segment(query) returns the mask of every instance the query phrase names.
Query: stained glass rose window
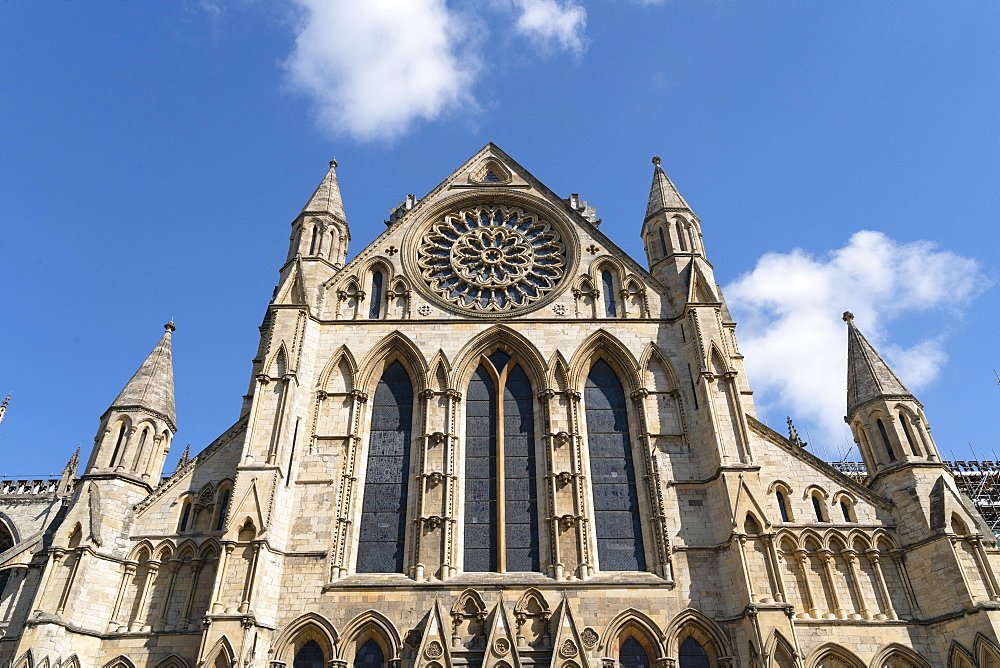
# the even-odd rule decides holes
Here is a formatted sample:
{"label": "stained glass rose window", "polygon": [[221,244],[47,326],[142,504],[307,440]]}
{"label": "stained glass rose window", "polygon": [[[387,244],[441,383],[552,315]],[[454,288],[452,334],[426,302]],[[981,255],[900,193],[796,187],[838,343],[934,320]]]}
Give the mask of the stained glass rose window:
{"label": "stained glass rose window", "polygon": [[523,308],[540,299],[552,289],[564,275],[566,266],[566,248],[557,230],[536,214],[518,208],[501,206],[481,206],[448,214],[430,227],[419,245],[417,263],[426,282],[433,291],[448,302],[479,312],[502,312]]}

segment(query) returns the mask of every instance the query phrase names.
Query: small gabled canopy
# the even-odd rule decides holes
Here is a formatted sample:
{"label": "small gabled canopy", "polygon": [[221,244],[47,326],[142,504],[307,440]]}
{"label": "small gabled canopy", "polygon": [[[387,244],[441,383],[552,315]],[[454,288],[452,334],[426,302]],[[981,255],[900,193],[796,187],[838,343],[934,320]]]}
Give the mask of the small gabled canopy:
{"label": "small gabled canopy", "polygon": [[165,417],[172,429],[176,430],[176,417],[171,347],[171,334],[175,329],[174,322],[169,322],[164,326],[165,332],[156,346],[112,403],[108,410],[135,408],[145,409]]}
{"label": "small gabled canopy", "polygon": [[646,220],[664,210],[692,210],[665,173],[660,164],[662,159],[655,157],[651,160],[655,166],[653,178],[647,206]]}
{"label": "small gabled canopy", "polygon": [[906,399],[916,400],[891,369],[865,338],[854,324],[854,315],[846,311],[842,317],[848,326],[848,366],[847,413],[848,417],[860,405],[877,398]]}
{"label": "small gabled canopy", "polygon": [[315,214],[328,214],[338,218],[341,222],[346,222],[346,216],[336,174],[337,160],[331,160],[329,170],[302,210],[302,214],[310,213]]}

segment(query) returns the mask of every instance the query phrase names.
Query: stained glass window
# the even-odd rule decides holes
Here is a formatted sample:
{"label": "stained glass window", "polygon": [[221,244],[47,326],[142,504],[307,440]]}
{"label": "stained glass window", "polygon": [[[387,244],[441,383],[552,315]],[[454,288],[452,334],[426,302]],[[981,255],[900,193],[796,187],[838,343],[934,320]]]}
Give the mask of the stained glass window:
{"label": "stained glass window", "polygon": [[497,567],[496,553],[498,548],[496,531],[497,501],[496,479],[497,469],[496,434],[497,420],[496,392],[493,380],[485,367],[481,365],[477,370],[469,385],[466,409],[466,481],[464,570],[468,572],[494,571]]}
{"label": "stained glass window", "polygon": [[354,665],[355,668],[384,668],[385,664],[384,655],[382,650],[378,643],[373,639],[369,639],[358,650],[355,656]]}
{"label": "stained glass window", "polygon": [[311,640],[302,646],[295,656],[293,662],[293,668],[325,668],[325,659],[321,648],[315,641]]}
{"label": "stained glass window", "polygon": [[640,571],[646,569],[642,538],[635,473],[630,441],[624,391],[614,371],[604,361],[598,360],[588,375],[585,391],[586,417],[588,433],[596,534],[600,569],[604,571]]}
{"label": "stained glass window", "polygon": [[679,662],[679,668],[710,668],[710,662],[706,650],[694,638],[690,636],[683,641],[680,647]]}
{"label": "stained glass window", "polygon": [[619,656],[619,663],[622,668],[649,668],[650,664],[649,658],[645,650],[639,642],[633,637],[629,636],[621,645]]}
{"label": "stained glass window", "polygon": [[369,319],[376,319],[380,318],[381,312],[383,288],[383,274],[380,272],[375,272],[372,276],[371,297],[369,309]]}
{"label": "stained glass window", "polygon": [[371,431],[359,537],[357,571],[371,573],[402,572],[403,566],[413,398],[412,384],[406,371],[399,362],[393,362],[385,371],[377,386],[372,404]]}
{"label": "stained glass window", "polygon": [[[514,572],[539,570],[538,519],[533,400],[531,384],[523,369],[518,364],[508,365],[511,356],[499,349],[488,357],[497,375],[490,374],[485,363],[478,368],[469,385],[466,432],[466,486],[464,570],[468,572],[498,571]],[[503,490],[502,528],[498,504]],[[502,404],[497,400],[500,395],[495,378],[502,384]]]}
{"label": "stained glass window", "polygon": [[615,299],[613,278],[609,271],[603,271],[601,275],[602,281],[602,290],[604,298],[605,312],[605,317],[617,317]]}

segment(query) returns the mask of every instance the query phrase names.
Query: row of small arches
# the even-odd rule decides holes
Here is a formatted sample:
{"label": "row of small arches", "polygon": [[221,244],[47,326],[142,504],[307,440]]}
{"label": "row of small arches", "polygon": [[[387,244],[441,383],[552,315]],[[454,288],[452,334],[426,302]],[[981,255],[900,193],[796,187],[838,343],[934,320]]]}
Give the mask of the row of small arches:
{"label": "row of small arches", "polygon": [[157,428],[151,421],[144,420],[133,426],[132,421],[128,415],[121,415],[109,429],[109,433],[114,435],[114,444],[109,460],[95,462],[98,467],[120,469],[140,473],[156,469],[154,458],[156,454],[154,444],[159,445],[164,453],[169,448],[170,432],[165,429],[157,436],[156,432]]}
{"label": "row of small arches", "polygon": [[[843,523],[850,524],[858,522],[855,506],[856,502],[854,498],[842,489],[832,494],[832,501],[829,505],[826,500],[831,497],[826,491],[816,485],[811,485],[804,494],[803,499],[809,501],[813,517],[801,521],[805,523],[817,522],[822,523],[840,523],[842,518]],[[782,522],[787,523],[796,521],[792,500],[793,496],[789,485],[782,481],[774,481],[770,486],[773,492],[776,505]],[[836,518],[835,513],[840,516]]]}
{"label": "row of small arches", "polygon": [[684,216],[676,215],[668,219],[654,224],[654,247],[649,254],[656,259],[661,259],[678,252],[699,252],[699,234],[695,228]]}

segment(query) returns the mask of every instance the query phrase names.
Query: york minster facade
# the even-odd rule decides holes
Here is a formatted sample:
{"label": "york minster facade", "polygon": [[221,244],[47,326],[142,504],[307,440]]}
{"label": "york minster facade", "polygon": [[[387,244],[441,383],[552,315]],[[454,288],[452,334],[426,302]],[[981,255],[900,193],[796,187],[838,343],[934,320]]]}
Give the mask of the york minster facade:
{"label": "york minster facade", "polygon": [[575,195],[561,199],[495,145],[489,143],[422,199],[411,197],[394,209],[383,233],[347,262],[349,231],[334,163],[291,227],[290,246],[264,320],[242,411],[227,431],[164,477],[163,464],[176,430],[171,351],[173,323],[104,414],[88,459],[70,462],[61,480],[0,488],[0,666],[19,668],[234,668],[634,668],[999,668],[1000,609],[996,540],[943,464],[922,407],[845,314],[848,355],[847,417],[868,474],[863,480],[847,477],[757,419],[731,315],[713,276],[699,220],[656,160],[645,219],[636,223],[647,254],[644,265],[627,256],[603,233],[595,211]]}

